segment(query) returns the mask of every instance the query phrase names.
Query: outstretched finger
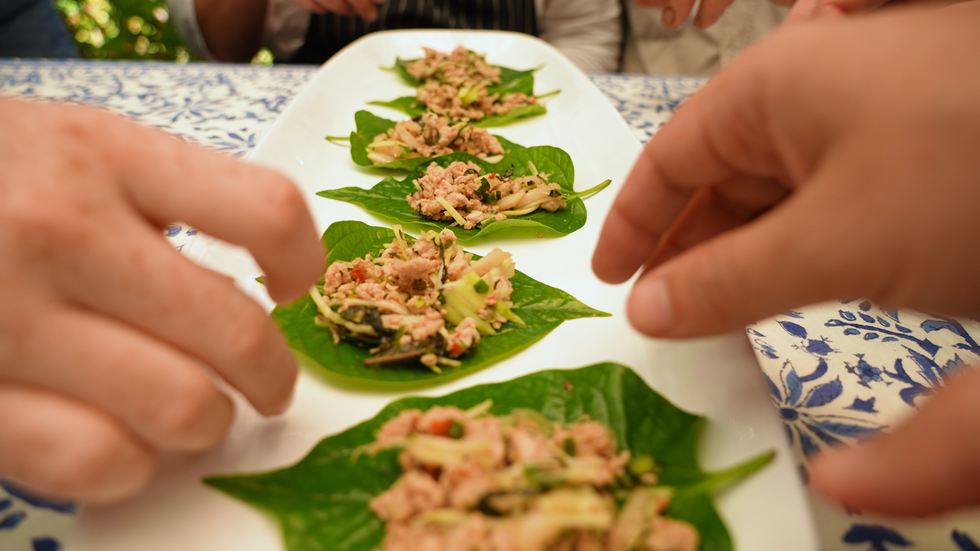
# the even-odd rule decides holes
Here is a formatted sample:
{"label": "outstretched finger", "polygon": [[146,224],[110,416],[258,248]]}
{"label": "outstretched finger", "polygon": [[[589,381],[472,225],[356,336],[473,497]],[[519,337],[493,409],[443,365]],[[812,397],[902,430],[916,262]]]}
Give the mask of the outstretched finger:
{"label": "outstretched finger", "polygon": [[[861,272],[860,264],[863,242],[847,248],[837,246],[846,238],[846,231],[838,227],[825,227],[821,222],[828,206],[838,200],[814,186],[796,192],[793,197],[755,220],[702,242],[638,278],[628,300],[627,313],[631,322],[640,332],[657,337],[681,338],[711,335],[733,330],[786,310],[844,295],[869,285],[869,275]],[[840,211],[839,216],[843,227],[858,217],[855,213]],[[844,280],[836,276],[844,266],[852,267],[852,279]],[[810,239],[800,240],[799,235],[807,235]]]}
{"label": "outstretched finger", "polygon": [[115,419],[93,407],[65,396],[32,387],[2,383],[0,387],[0,432],[0,476],[51,496],[64,499],[76,499],[92,503],[106,503],[118,501],[134,495],[148,483],[156,467],[156,453],[134,437]]}
{"label": "outstretched finger", "polygon": [[[204,361],[248,399],[259,412],[267,415],[282,413],[290,402],[297,372],[295,360],[274,322],[256,302],[238,290],[230,279],[194,264],[157,238],[149,228],[140,227],[135,215],[132,220],[117,220],[106,213],[97,227],[81,226],[74,230],[81,237],[109,228],[131,228],[128,240],[112,241],[78,238],[77,253],[53,267],[52,277],[70,302],[136,327],[191,357]],[[127,271],[109,270],[104,266],[127,266]]]}
{"label": "outstretched finger", "polygon": [[376,20],[378,16],[378,9],[374,0],[348,0],[359,17],[366,22],[370,23]]}
{"label": "outstretched finger", "polygon": [[697,15],[694,22],[695,26],[701,29],[707,28],[714,24],[721,16],[728,7],[734,0],[701,0]]}
{"label": "outstretched finger", "polygon": [[631,277],[653,252],[661,238],[687,204],[695,190],[675,186],[661,174],[653,153],[653,145],[648,145],[641,154],[613,204],[601,232],[592,261],[593,270],[601,280],[612,283],[622,283]]}
{"label": "outstretched finger", "polygon": [[673,29],[679,27],[687,20],[691,13],[695,0],[670,0],[663,9],[661,16],[661,22],[665,27]]}
{"label": "outstretched finger", "polygon": [[354,15],[354,10],[346,0],[315,0],[321,7],[319,13],[329,12],[337,14],[345,17]]}
{"label": "outstretched finger", "polygon": [[750,177],[736,177],[724,183],[699,190],[666,233],[660,239],[655,250],[644,266],[644,270],[651,270],[684,252],[723,233],[749,222],[788,196],[789,190],[777,181]]}
{"label": "outstretched finger", "polygon": [[122,176],[129,197],[139,211],[160,227],[179,219],[221,239],[249,248],[266,274],[269,293],[276,301],[286,301],[301,295],[322,273],[324,254],[309,211],[301,192],[290,180],[273,171],[241,162],[179,141],[159,132],[147,129],[138,129],[139,139],[133,137],[135,130],[130,123],[103,114],[92,114],[103,117],[99,125],[91,125],[102,133],[93,139],[113,139],[119,153],[115,166]]}
{"label": "outstretched finger", "polygon": [[843,18],[849,13],[836,3],[825,0],[798,0],[792,7],[783,23],[793,24],[816,19],[833,18]]}
{"label": "outstretched finger", "polygon": [[810,478],[812,487],[852,509],[896,515],[913,516],[932,515],[956,509],[980,504],[980,439],[976,438],[980,431],[980,371],[964,368],[965,372],[953,378],[944,389],[939,390],[921,410],[891,434],[875,437],[852,448],[833,449],[823,453],[811,463]]}
{"label": "outstretched finger", "polygon": [[323,13],[327,10],[316,0],[292,0],[296,5],[305,10],[314,13]]}
{"label": "outstretched finger", "polygon": [[599,279],[614,283],[624,282],[648,260],[665,232],[670,228],[697,190],[745,178],[784,180],[773,176],[782,174],[761,111],[763,82],[759,76],[739,69],[738,61],[689,99],[643,150],[615,201],[603,228],[593,259],[593,268]]}
{"label": "outstretched finger", "polygon": [[51,305],[46,307],[50,314],[25,321],[23,327],[10,329],[20,343],[15,354],[4,359],[3,378],[7,381],[49,389],[86,403],[113,416],[143,441],[159,449],[196,452],[212,447],[223,438],[233,418],[234,408],[231,400],[218,389],[213,379],[197,361],[131,327],[94,314]]}

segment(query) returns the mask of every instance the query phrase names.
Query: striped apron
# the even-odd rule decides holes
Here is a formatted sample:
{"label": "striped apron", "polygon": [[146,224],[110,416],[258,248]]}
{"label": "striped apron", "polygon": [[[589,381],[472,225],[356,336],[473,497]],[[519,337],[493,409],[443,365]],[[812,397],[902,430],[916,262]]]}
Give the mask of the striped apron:
{"label": "striped apron", "polygon": [[381,30],[402,29],[470,29],[515,31],[538,36],[534,0],[385,0],[379,7],[379,17],[375,22],[368,24],[356,16],[341,16],[331,13],[312,15],[305,43],[290,62],[295,63],[320,64],[351,42],[369,33]]}

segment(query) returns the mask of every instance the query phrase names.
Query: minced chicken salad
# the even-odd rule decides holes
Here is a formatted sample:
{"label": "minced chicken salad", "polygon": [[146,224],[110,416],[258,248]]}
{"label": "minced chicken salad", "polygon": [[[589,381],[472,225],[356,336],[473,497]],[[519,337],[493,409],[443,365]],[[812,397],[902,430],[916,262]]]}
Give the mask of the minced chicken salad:
{"label": "minced chicken salad", "polygon": [[367,147],[367,156],[375,164],[382,164],[405,158],[432,157],[457,152],[465,152],[496,163],[494,157],[505,152],[497,139],[485,129],[473,126],[467,121],[452,122],[448,117],[431,112],[427,112],[413,119],[397,122],[395,126],[380,134]]}
{"label": "minced chicken salad", "polygon": [[363,362],[370,365],[416,359],[436,373],[441,373],[440,366],[459,367],[459,358],[476,347],[482,336],[492,335],[507,322],[524,325],[523,320],[513,312],[511,277],[515,275],[514,264],[510,254],[496,248],[475,262],[471,253],[465,253],[450,230],[424,232],[417,240],[405,235],[399,225],[393,227],[395,238],[376,256],[369,254],[352,262],[336,261],[327,268],[321,293],[315,286],[310,292],[319,312],[314,323],[330,330],[336,344],[342,338],[371,347],[371,356]]}
{"label": "minced chicken salad", "polygon": [[548,182],[548,175],[537,171],[533,163],[529,163],[530,175],[513,177],[513,166],[503,173],[484,173],[480,167],[473,163],[456,161],[443,168],[436,163],[429,164],[425,174],[413,181],[417,191],[407,197],[408,205],[423,217],[433,220],[451,222],[466,229],[471,229],[484,222],[529,214],[540,208],[552,212],[565,207],[567,195],[563,193],[559,184]]}
{"label": "minced chicken salad", "polygon": [[382,551],[696,551],[699,546],[699,533],[691,524],[662,515],[672,499],[671,488],[657,486],[658,467],[650,456],[631,457],[630,451],[617,452],[614,437],[606,426],[587,417],[568,425],[556,424],[535,410],[515,410],[503,417],[486,414],[493,404],[489,400],[466,411],[453,407],[436,406],[426,411],[407,409],[381,427],[376,441],[356,451],[360,454],[398,448],[403,474],[388,490],[370,500],[369,507],[387,526]]}
{"label": "minced chicken salad", "polygon": [[503,95],[487,93],[487,87],[501,83],[500,69],[489,65],[481,55],[460,46],[448,54],[424,47],[424,56],[407,64],[406,69],[411,76],[424,84],[417,89],[416,97],[428,110],[455,120],[480,120],[489,115],[505,114],[519,106],[536,104],[536,98],[520,92]]}

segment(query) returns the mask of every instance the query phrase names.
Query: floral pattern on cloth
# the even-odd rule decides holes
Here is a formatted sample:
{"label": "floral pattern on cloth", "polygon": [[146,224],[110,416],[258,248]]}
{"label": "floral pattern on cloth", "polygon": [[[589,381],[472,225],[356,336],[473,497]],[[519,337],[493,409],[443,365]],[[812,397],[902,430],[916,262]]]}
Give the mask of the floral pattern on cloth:
{"label": "floral pattern on cloth", "polygon": [[189,141],[241,157],[254,147],[288,103],[313,75],[317,68],[305,66],[285,66],[267,67],[244,65],[200,64],[178,64],[158,62],[12,61],[0,61],[0,94],[50,101],[82,104],[100,107],[179,136]]}
{"label": "floral pattern on cloth", "polygon": [[[746,332],[768,383],[774,403],[804,473],[807,457],[830,445],[851,444],[861,438],[886,432],[903,421],[958,369],[979,362],[980,323],[906,311],[883,310],[863,301],[854,300],[816,305],[751,325]],[[313,76],[318,67],[257,67],[245,65],[108,62],[17,61],[1,60],[0,65],[0,94],[97,106],[238,158],[249,154],[291,100]],[[980,551],[980,513],[965,513],[932,520],[887,519],[846,512],[813,496],[811,500],[824,551],[890,551],[901,550]],[[700,78],[599,74],[589,76],[642,142],[647,142],[684,100],[706,81]],[[14,551],[58,551],[73,525],[75,507],[37,499],[17,489],[0,485],[0,549]],[[173,224],[163,231],[174,247],[193,258],[203,235],[183,224]]]}
{"label": "floral pattern on cloth", "polygon": [[[944,386],[957,370],[980,362],[980,322],[903,310],[882,309],[864,300],[843,300],[806,307],[751,325],[746,331],[803,474],[809,457],[828,446],[851,445],[862,438],[888,432],[915,412],[935,389]],[[810,494],[824,550],[887,551],[902,549],[980,551],[980,515],[971,512],[929,520],[891,519],[845,511]]]}

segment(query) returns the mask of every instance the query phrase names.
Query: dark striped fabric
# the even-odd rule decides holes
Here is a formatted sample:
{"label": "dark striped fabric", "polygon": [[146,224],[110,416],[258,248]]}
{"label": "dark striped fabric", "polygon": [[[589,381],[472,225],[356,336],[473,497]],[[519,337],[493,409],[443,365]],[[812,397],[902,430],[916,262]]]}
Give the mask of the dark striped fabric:
{"label": "dark striped fabric", "polygon": [[369,25],[356,16],[344,17],[332,13],[312,15],[305,44],[292,59],[293,63],[321,64],[349,43],[366,34],[380,30],[403,29],[470,29],[515,31],[538,36],[534,0],[386,0],[379,7],[379,18]]}

